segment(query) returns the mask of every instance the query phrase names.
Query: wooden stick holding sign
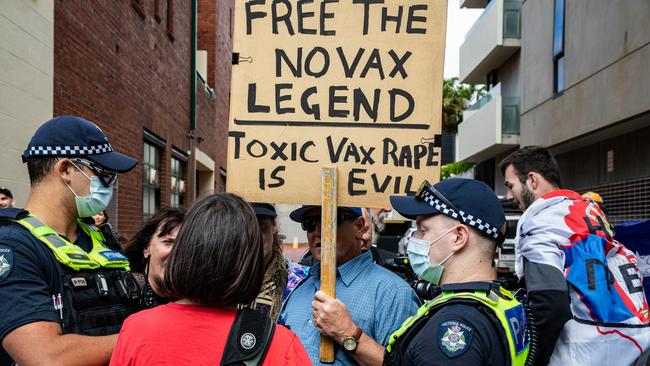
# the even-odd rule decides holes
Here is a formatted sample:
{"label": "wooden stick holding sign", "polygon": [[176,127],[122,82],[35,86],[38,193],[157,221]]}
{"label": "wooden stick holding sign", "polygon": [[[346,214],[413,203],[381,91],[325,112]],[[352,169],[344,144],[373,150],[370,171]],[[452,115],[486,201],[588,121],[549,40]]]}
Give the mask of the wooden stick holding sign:
{"label": "wooden stick holding sign", "polygon": [[[336,282],[336,245],[337,223],[337,167],[324,167],[322,170],[322,196],[321,229],[321,290],[331,297],[335,298]],[[334,344],[331,339],[321,335],[320,340],[320,361],[324,363],[333,363],[335,351]]]}

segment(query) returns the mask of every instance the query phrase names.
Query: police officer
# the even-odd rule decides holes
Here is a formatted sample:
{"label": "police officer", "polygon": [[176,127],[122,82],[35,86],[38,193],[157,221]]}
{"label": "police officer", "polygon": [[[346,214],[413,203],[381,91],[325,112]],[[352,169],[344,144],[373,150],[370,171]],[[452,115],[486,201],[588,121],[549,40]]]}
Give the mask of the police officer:
{"label": "police officer", "polygon": [[[435,285],[441,285],[441,295],[423,305],[414,316],[406,320],[400,328],[391,335],[383,357],[384,365],[524,365],[527,356],[529,345],[526,335],[526,324],[524,307],[508,291],[495,282],[496,274],[492,264],[497,243],[502,243],[504,237],[500,229],[504,226],[505,217],[498,199],[487,185],[476,180],[455,178],[446,180],[432,186],[425,182],[415,196],[405,197],[391,196],[391,203],[394,209],[404,216],[416,220],[417,230],[409,240],[407,249],[409,260],[414,271],[421,278]],[[357,352],[370,355],[377,352],[377,344],[359,344]],[[364,364],[377,364],[376,357],[369,356]],[[335,303],[328,306],[328,313],[336,314]],[[326,331],[337,332],[337,328],[333,325]]]}
{"label": "police officer", "polygon": [[121,253],[108,249],[100,232],[92,226],[83,224],[80,218],[89,217],[104,210],[111,199],[117,174],[129,171],[135,167],[137,160],[114,151],[106,136],[96,125],[82,118],[71,116],[59,116],[48,121],[36,131],[23,155],[29,171],[31,189],[25,211],[13,208],[0,210],[0,320],[0,338],[2,342],[0,365],[10,364],[12,359],[20,365],[43,364],[56,365],[108,364],[122,321],[134,311],[137,303],[137,286],[128,272],[128,261]]}

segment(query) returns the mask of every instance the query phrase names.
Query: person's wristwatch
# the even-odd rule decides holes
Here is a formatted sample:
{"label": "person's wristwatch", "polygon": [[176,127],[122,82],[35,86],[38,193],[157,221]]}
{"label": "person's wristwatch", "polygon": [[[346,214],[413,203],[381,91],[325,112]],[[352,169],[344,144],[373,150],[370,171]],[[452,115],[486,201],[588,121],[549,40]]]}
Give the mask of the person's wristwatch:
{"label": "person's wristwatch", "polygon": [[359,339],[360,339],[363,332],[361,328],[357,327],[355,332],[353,336],[349,336],[343,339],[342,346],[343,344],[344,349],[350,352],[351,352],[355,351],[358,345]]}

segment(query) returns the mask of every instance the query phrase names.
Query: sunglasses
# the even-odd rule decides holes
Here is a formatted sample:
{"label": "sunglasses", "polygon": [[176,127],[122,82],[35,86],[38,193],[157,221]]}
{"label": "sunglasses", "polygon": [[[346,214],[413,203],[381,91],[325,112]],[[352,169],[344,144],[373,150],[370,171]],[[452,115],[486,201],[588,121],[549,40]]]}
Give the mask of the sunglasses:
{"label": "sunglasses", "polygon": [[[302,218],[301,225],[302,229],[308,232],[315,230],[317,226],[321,223],[321,218],[320,214],[315,216],[310,216]],[[337,216],[337,223],[339,224],[346,221],[354,221],[358,216],[350,214],[344,213],[339,213]]]}
{"label": "sunglasses", "polygon": [[461,210],[459,209],[452,203],[440,192],[434,188],[435,187],[425,180],[420,187],[417,194],[418,197],[422,197],[422,193],[426,190],[430,193],[434,195],[434,197],[456,212],[460,214]]}
{"label": "sunglasses", "polygon": [[105,186],[109,187],[114,185],[117,179],[118,174],[116,172],[105,169],[87,160],[78,158],[72,158],[68,160],[72,161],[71,162],[85,166],[94,172],[95,174]]}

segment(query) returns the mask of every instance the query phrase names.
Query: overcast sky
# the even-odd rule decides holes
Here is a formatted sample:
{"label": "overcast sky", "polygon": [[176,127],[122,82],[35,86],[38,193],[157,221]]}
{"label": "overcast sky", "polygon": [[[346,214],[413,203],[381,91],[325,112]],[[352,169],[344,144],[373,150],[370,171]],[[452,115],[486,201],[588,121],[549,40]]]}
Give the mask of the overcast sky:
{"label": "overcast sky", "polygon": [[466,34],[484,9],[460,9],[459,4],[460,0],[448,0],[448,11],[447,24],[446,45],[444,71],[444,78],[450,78],[459,74],[459,51],[460,47],[464,41]]}

